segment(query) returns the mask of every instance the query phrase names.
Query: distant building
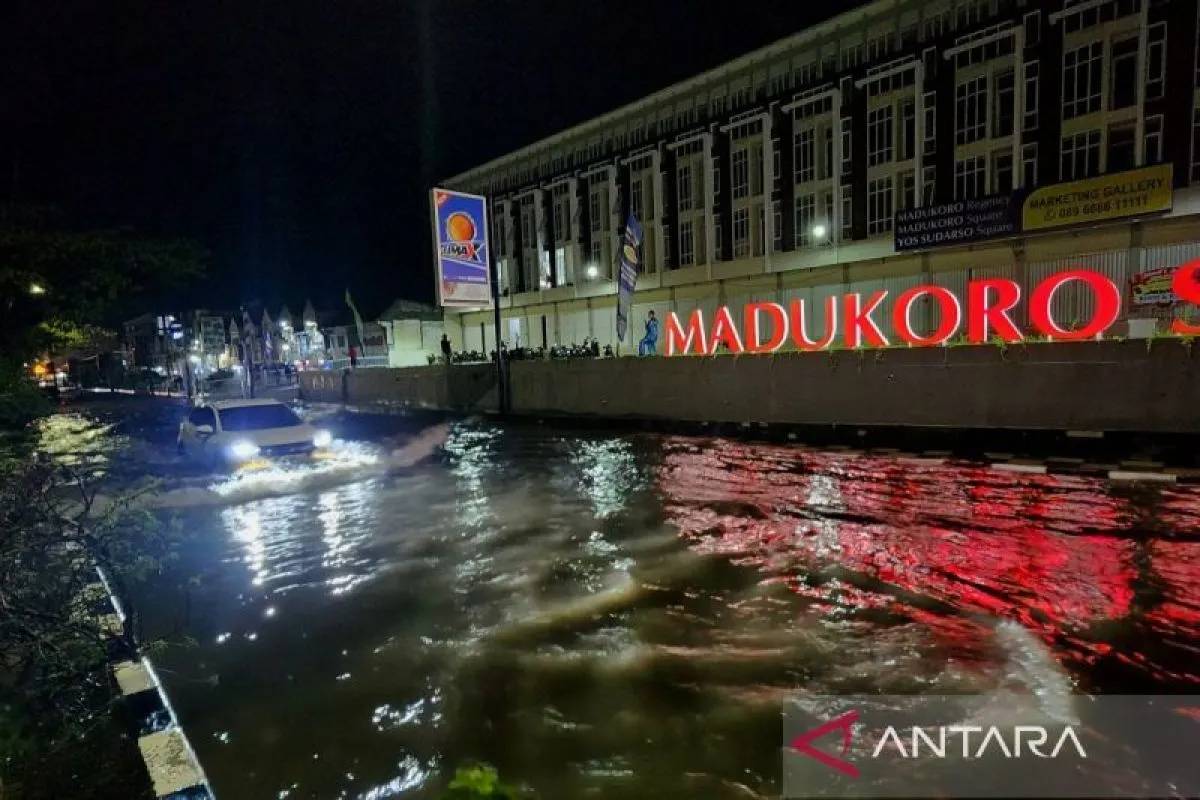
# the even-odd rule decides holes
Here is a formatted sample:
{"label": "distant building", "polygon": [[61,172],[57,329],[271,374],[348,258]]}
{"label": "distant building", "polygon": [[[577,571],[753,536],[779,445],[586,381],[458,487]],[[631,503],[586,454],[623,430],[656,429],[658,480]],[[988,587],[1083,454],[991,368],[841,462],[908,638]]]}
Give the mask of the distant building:
{"label": "distant building", "polygon": [[[1172,312],[1139,305],[1131,287],[1161,269],[1200,256],[1200,71],[1197,0],[880,0],[863,5],[697,76],[449,179],[444,186],[485,195],[490,199],[491,241],[499,272],[504,337],[512,345],[570,344],[591,336],[606,344],[615,340],[615,264],[619,238],[630,212],[643,222],[645,243],[631,323],[635,343],[647,312],[687,314],[750,301],[806,299],[822,324],[825,297],[888,289],[887,316],[897,293],[924,282],[956,288],[981,275],[1010,278],[1024,289],[1081,257],[1127,290],[1123,320]],[[1139,205],[1094,221],[1086,201],[1078,206],[1080,225],[1017,226],[963,243],[971,223],[954,220],[945,208],[986,197],[1010,198],[1018,205],[1032,190],[1062,186],[1061,195],[1122,194],[1139,176],[1074,189],[1071,183],[1142,168],[1168,188],[1169,207],[1139,211]],[[913,245],[895,230],[898,214],[924,208],[954,228],[946,241]],[[495,348],[490,311],[452,312],[467,350]],[[1090,298],[1074,285],[1054,296],[1055,311],[1065,320],[1087,315]],[[1024,299],[1015,315],[1029,327]]]}

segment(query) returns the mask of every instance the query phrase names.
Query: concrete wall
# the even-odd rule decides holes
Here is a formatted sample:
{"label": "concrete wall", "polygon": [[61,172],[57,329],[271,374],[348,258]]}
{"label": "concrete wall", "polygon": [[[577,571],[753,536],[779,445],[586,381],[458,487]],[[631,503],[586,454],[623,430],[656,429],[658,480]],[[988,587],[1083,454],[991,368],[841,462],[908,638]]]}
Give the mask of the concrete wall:
{"label": "concrete wall", "polygon": [[[1094,342],[967,347],[896,349],[768,356],[599,359],[558,362],[515,362],[510,365],[512,410],[520,414],[573,415],[699,421],[858,425],[1167,432],[1200,432],[1200,353],[1171,338],[1152,341]],[[471,411],[495,408],[490,365],[362,371],[351,375],[350,403],[401,402],[418,407]],[[302,384],[305,398],[322,390],[305,375]]]}
{"label": "concrete wall", "polygon": [[306,372],[300,374],[300,394],[302,399],[312,402],[347,402],[353,405],[381,405],[459,411],[494,411],[498,409],[494,366],[487,364],[453,366],[452,368],[433,366],[394,368],[359,369],[346,373],[339,371]]}

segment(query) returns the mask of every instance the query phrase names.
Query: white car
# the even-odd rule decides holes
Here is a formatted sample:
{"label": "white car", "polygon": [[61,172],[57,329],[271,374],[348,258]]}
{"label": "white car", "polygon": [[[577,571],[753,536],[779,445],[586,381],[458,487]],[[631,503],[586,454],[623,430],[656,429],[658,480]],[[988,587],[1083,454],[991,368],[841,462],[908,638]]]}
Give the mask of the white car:
{"label": "white car", "polygon": [[239,399],[213,402],[193,409],[180,426],[177,445],[180,452],[190,457],[218,464],[240,466],[265,459],[289,456],[308,456],[333,444],[331,434],[306,423],[291,409],[279,401],[267,399]]}

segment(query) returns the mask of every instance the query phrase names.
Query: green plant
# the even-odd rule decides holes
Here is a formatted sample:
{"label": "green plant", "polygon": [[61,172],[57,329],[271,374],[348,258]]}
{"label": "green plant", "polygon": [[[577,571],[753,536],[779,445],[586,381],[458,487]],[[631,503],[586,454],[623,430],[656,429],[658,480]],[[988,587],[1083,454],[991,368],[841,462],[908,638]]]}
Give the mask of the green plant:
{"label": "green plant", "polygon": [[515,789],[501,783],[497,770],[492,766],[485,764],[474,764],[460,767],[456,770],[455,776],[441,796],[441,800],[518,800],[522,795]]}

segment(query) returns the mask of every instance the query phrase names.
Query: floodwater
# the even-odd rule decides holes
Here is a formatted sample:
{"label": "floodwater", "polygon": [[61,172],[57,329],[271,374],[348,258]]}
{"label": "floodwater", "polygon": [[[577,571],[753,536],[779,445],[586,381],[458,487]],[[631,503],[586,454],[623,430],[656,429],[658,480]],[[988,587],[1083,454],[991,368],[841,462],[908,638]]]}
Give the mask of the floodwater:
{"label": "floodwater", "polygon": [[1200,486],[1118,485],[1099,479],[1006,473],[972,463],[925,461],[723,439],[565,429],[471,418],[424,431],[414,420],[332,415],[323,420],[340,438],[340,459],[317,466],[288,466],[242,478],[209,474],[179,463],[172,446],[178,406],[93,405],[45,424],[42,441],[61,458],[88,452],[116,487],[152,474],[162,482],[158,513],[179,520],[181,556],[138,592],[143,634],[189,636],[195,645],[170,648],[153,659],[220,799],[438,797],[458,765],[478,760],[496,765],[503,780],[547,798],[757,798],[780,794],[781,705],[797,693],[985,693],[1016,685],[1044,695],[1074,692],[1196,692],[1200,678]]}

